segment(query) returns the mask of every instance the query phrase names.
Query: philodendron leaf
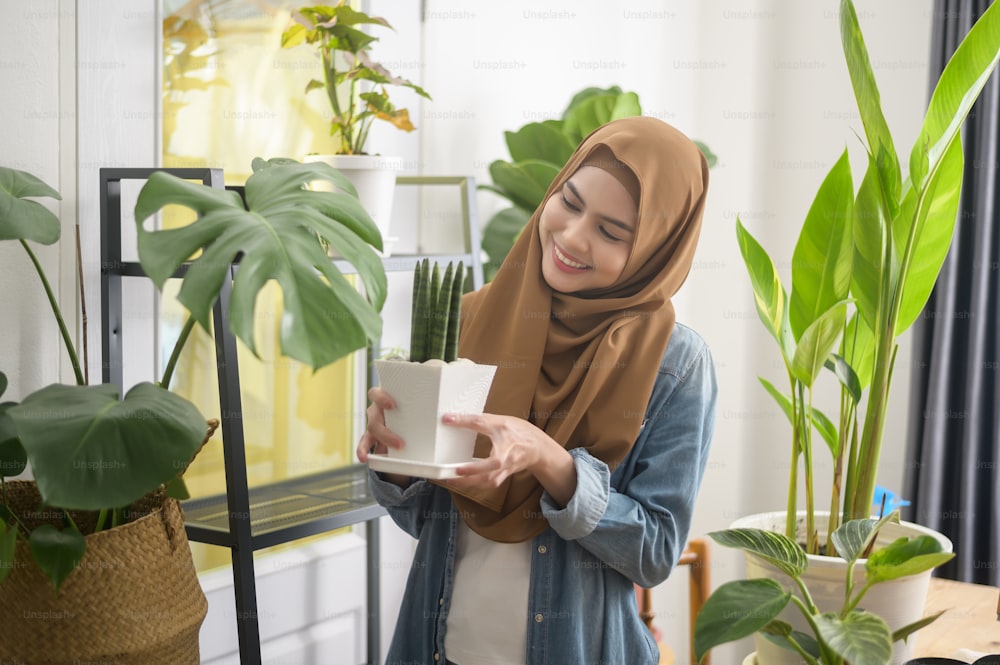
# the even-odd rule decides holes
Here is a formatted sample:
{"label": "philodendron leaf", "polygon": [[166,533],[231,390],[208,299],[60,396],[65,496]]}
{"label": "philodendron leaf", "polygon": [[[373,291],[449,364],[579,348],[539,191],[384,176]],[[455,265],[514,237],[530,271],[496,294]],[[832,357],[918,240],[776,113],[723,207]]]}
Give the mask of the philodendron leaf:
{"label": "philodendron leaf", "polygon": [[924,617],[917,621],[902,627],[894,631],[892,635],[892,642],[894,643],[901,640],[904,641],[912,634],[936,621],[947,610],[942,611],[932,615]]}
{"label": "philodendron leaf", "polygon": [[793,578],[800,577],[807,567],[807,558],[801,547],[796,543],[782,534],[760,529],[750,529],[738,528],[708,533],[719,544],[728,547],[738,548],[758,556]]}
{"label": "philodendron leaf", "polygon": [[[355,197],[343,191],[312,191],[305,187],[319,179],[338,184],[344,177],[326,164],[282,161],[257,170],[245,183],[247,210],[235,194],[188,182],[161,172],[153,173],[140,191],[136,205],[140,262],[158,287],[198,250],[205,248],[200,257],[192,261],[177,297],[204,328],[208,329],[212,307],[236,259],[241,256],[233,286],[229,317],[234,334],[255,351],[255,311],[258,293],[271,279],[279,282],[282,292],[281,352],[317,370],[378,338],[381,332],[380,312],[387,291],[383,265],[369,245],[380,246],[378,231]],[[202,216],[186,227],[162,231],[146,231],[142,221],[167,204],[184,204]],[[365,297],[347,280],[323,250],[319,237],[324,238],[356,267],[365,287]]]}
{"label": "philodendron leaf", "polygon": [[25,197],[47,197],[59,200],[61,196],[58,192],[30,173],[12,168],[0,167],[0,240],[30,240],[47,245],[55,243],[60,237],[61,227],[58,217],[38,202],[26,199]]}
{"label": "philodendron leaf", "polygon": [[954,553],[942,551],[940,543],[931,536],[923,535],[913,538],[900,538],[889,545],[874,551],[866,560],[866,583],[872,584],[896,579],[930,570],[945,563],[954,557]]}
{"label": "philodendron leaf", "polygon": [[847,301],[841,301],[834,304],[824,312],[803,331],[797,343],[790,367],[794,377],[808,387],[812,387],[823,368],[824,364],[843,333],[846,321]]}
{"label": "philodendron leaf", "polygon": [[811,205],[804,222],[792,256],[792,290],[789,296],[789,320],[796,340],[800,341],[808,328],[836,304],[845,300],[849,294],[854,249],[851,239],[854,194],[848,153],[846,149],[825,177]]}
{"label": "philodendron leaf", "polygon": [[786,318],[787,295],[772,260],[763,248],[745,228],[738,216],[737,221],[737,239],[751,282],[756,307],[759,317],[766,328],[779,344],[784,356],[786,346],[783,342],[783,322]]}
{"label": "philodendron leaf", "polygon": [[819,646],[814,637],[806,633],[794,630],[790,623],[776,619],[763,628],[760,632],[771,642],[789,650],[794,650],[792,641],[809,654],[816,658],[820,657]]}
{"label": "philodendron leaf", "polygon": [[51,580],[57,594],[62,583],[81,561],[86,551],[86,542],[84,538],[78,531],[69,528],[61,531],[51,525],[42,525],[32,531],[29,540],[29,547],[35,561],[44,574]]}
{"label": "philodendron leaf", "polygon": [[14,566],[14,557],[16,542],[17,530],[16,526],[8,526],[4,520],[0,518],[0,585],[10,573]]}
{"label": "philodendron leaf", "polygon": [[879,530],[886,524],[891,522],[898,523],[900,515],[898,510],[893,512],[877,520],[866,518],[851,520],[840,525],[831,536],[838,555],[851,564],[863,555],[877,535]]}
{"label": "philodendron leaf", "polygon": [[121,402],[115,385],[83,386],[51,385],[30,395],[10,411],[33,470],[40,493],[47,504],[70,510],[96,510],[128,505],[177,475],[198,451],[206,434],[206,420],[190,402],[154,384],[142,383],[132,388]]}
{"label": "philodendron leaf", "polygon": [[836,614],[825,613],[814,618],[820,640],[826,644],[836,653],[853,665],[886,665],[890,662],[892,655],[891,633],[885,621],[876,615],[854,610],[841,620]]}
{"label": "philodendron leaf", "polygon": [[694,643],[696,659],[699,663],[708,651],[719,645],[751,635],[761,629],[778,616],[790,600],[791,594],[773,580],[760,578],[728,582],[716,589],[704,604],[696,619]]}

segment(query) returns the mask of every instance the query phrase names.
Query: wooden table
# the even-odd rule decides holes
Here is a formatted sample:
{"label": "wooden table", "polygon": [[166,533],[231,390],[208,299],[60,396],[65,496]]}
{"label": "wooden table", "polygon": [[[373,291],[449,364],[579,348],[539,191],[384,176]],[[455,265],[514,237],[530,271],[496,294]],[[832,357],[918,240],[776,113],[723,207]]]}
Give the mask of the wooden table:
{"label": "wooden table", "polygon": [[925,609],[925,616],[944,610],[944,614],[934,622],[916,633],[915,638],[914,656],[957,657],[955,653],[962,649],[989,654],[1000,654],[1000,622],[996,619],[1000,608],[1000,589],[990,586],[960,582],[932,577]]}

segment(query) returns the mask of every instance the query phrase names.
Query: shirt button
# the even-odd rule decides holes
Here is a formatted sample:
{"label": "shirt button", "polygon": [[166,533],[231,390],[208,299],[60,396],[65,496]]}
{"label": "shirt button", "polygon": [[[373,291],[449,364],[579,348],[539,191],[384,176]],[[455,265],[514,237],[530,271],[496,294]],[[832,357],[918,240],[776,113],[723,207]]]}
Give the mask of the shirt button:
{"label": "shirt button", "polygon": [[543,554],[547,553],[547,547],[544,545],[540,545],[537,549],[538,553]]}
{"label": "shirt button", "polygon": [[544,618],[542,614],[540,613],[536,613],[538,614],[535,614],[534,618],[537,623],[541,623],[542,622]]}
{"label": "shirt button", "polygon": [[440,654],[438,653],[434,653],[433,657],[435,661],[439,661],[440,659]]}
{"label": "shirt button", "polygon": [[442,598],[439,598],[439,606],[443,606],[444,602],[443,596]]}

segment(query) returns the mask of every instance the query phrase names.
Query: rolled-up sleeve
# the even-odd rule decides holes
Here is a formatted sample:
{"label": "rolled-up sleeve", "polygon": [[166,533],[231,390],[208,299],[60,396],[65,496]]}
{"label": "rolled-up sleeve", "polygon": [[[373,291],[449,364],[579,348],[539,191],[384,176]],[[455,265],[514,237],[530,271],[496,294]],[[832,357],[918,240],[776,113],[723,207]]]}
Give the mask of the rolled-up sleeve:
{"label": "rolled-up sleeve", "polygon": [[610,494],[610,472],[608,466],[600,460],[592,456],[584,448],[577,448],[569,451],[573,459],[577,477],[577,487],[568,504],[561,508],[547,492],[542,494],[541,505],[543,516],[560,537],[567,540],[576,540],[589,534],[594,530],[606,511]]}

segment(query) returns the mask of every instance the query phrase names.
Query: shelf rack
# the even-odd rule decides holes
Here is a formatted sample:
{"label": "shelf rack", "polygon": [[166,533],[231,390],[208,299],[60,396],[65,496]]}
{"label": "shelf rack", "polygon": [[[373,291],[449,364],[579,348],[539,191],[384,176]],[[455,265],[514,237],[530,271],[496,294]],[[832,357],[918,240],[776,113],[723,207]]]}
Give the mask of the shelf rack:
{"label": "shelf rack", "polygon": [[[262,664],[253,553],[258,550],[364,522],[365,527],[367,572],[367,664],[380,664],[379,518],[386,513],[369,493],[367,467],[357,464],[254,487],[248,486],[236,339],[229,328],[227,317],[231,286],[238,264],[233,264],[213,309],[226,489],[225,493],[183,502],[188,539],[229,548],[232,558],[237,629],[241,665]],[[122,214],[121,181],[146,179],[157,170],[213,187],[226,188],[221,168],[101,168],[100,177],[101,287],[102,315],[102,380],[123,388],[123,333],[122,280],[127,277],[146,277],[139,262],[123,261],[121,242]],[[398,176],[397,186],[456,186],[459,193],[465,253],[450,255],[397,255],[382,259],[386,272],[409,271],[422,259],[463,261],[472,268],[472,288],[483,286],[483,272],[475,200],[475,179],[463,176]],[[346,274],[356,272],[351,264],[336,259],[337,267]],[[182,275],[186,268],[182,266],[176,276]]]}

